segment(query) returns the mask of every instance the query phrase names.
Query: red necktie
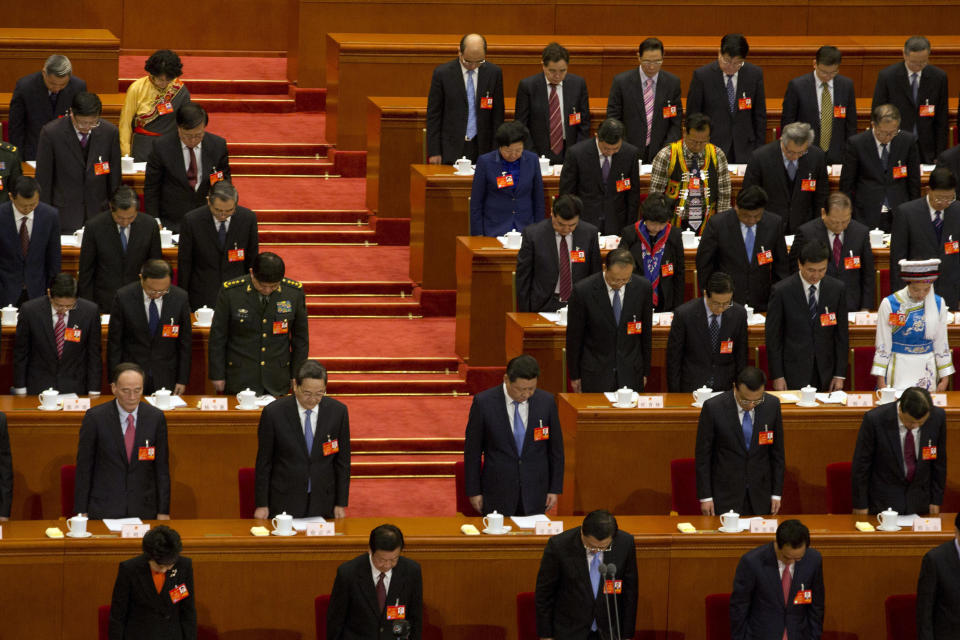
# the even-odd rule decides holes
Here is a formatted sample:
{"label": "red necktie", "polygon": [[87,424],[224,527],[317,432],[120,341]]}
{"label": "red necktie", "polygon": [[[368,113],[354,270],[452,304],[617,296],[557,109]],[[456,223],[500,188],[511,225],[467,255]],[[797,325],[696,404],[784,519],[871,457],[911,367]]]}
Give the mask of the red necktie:
{"label": "red necktie", "polygon": [[833,260],[836,266],[839,268],[841,263],[842,245],[839,235],[835,235],[833,243]]}
{"label": "red necktie", "polygon": [[189,184],[192,189],[196,189],[197,179],[197,171],[196,152],[195,148],[188,148],[190,162],[186,174]]}
{"label": "red necktie", "polygon": [[132,457],[135,439],[135,426],[133,414],[128,414],[127,419],[127,428],[124,435],[124,439],[128,462],[132,461]]}
{"label": "red necktie", "polygon": [[906,469],[906,478],[908,482],[912,482],[916,471],[917,462],[914,435],[912,429],[907,429],[906,435],[904,441],[904,458]]}
{"label": "red necktie", "polygon": [[386,590],[384,580],[385,575],[382,571],[379,575],[376,587],[376,590],[379,607],[381,612],[384,610],[386,601]]}
{"label": "red necktie", "polygon": [[25,260],[28,254],[30,238],[27,223],[27,217],[25,216],[21,218],[21,224],[19,232],[21,254]]}
{"label": "red necktie", "polygon": [[[782,575],[782,587],[785,606],[790,606],[790,601],[789,597],[790,595],[792,578],[790,570],[790,566],[785,566]],[[788,635],[785,627],[783,635],[783,640],[788,640]]]}
{"label": "red necktie", "polygon": [[54,327],[56,344],[58,359],[62,358],[65,340],[65,318],[64,313],[58,312],[57,315],[57,320]]}
{"label": "red necktie", "polygon": [[563,134],[562,117],[559,98],[557,92],[557,84],[550,83],[549,110],[550,140],[551,151],[558,156],[563,152],[564,145]]}
{"label": "red necktie", "polygon": [[567,241],[567,236],[561,236],[559,246],[558,263],[559,261],[559,296],[562,302],[568,300],[572,292],[572,280],[570,260],[570,253]]}

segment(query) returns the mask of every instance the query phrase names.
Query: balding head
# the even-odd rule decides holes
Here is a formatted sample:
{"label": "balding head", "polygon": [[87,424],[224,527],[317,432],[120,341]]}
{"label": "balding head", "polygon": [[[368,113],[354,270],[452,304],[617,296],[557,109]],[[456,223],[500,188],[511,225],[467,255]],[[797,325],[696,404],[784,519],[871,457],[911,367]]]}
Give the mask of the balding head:
{"label": "balding head", "polygon": [[486,40],[481,34],[472,33],[464,36],[460,43],[460,53],[469,60],[480,60],[486,57]]}

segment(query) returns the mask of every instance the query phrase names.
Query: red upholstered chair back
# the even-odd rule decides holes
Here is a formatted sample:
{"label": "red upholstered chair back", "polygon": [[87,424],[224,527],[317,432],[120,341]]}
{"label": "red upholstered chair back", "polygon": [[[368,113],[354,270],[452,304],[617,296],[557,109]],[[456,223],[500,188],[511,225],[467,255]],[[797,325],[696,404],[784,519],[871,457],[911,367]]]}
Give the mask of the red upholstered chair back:
{"label": "red upholstered chair back", "polygon": [[849,514],[852,510],[851,462],[838,462],[828,464],[826,468],[826,495],[827,513],[832,514]]}
{"label": "red upholstered chair back", "polygon": [[881,300],[891,294],[890,275],[890,268],[878,269],[876,277],[876,287],[877,297],[876,304],[878,309]]}
{"label": "red upholstered chair back", "polygon": [[61,465],[60,482],[60,491],[61,515],[67,519],[75,515],[74,506],[75,471],[76,465]]}
{"label": "red upholstered chair back", "polygon": [[326,640],[327,636],[327,625],[326,621],[330,598],[329,594],[320,595],[315,598],[315,614],[316,640]]}
{"label": "red upholstered chair back", "polygon": [[671,490],[671,509],[679,515],[700,515],[699,503],[696,492],[696,481],[695,462],[694,458],[671,459],[670,466]]}
{"label": "red upholstered chair back", "polygon": [[899,594],[888,596],[885,601],[886,635],[887,640],[917,640],[916,617],[916,594]]}
{"label": "red upholstered chair back", "polygon": [[101,605],[98,609],[98,640],[109,640],[109,623],[111,607],[110,605]]}
{"label": "red upholstered chair back", "polygon": [[518,640],[538,640],[536,625],[535,596],[535,592],[522,592],[517,594],[517,620]]}
{"label": "red upholstered chair back", "polygon": [[454,467],[455,475],[456,504],[457,512],[469,517],[478,517],[482,515],[476,511],[470,503],[466,493],[465,484],[465,472],[463,460],[457,460]]}
{"label": "red upholstered chair back", "polygon": [[850,349],[851,356],[849,361],[850,375],[850,391],[874,391],[875,387],[875,379],[870,373],[875,352],[875,346],[857,346]]}
{"label": "red upholstered chair back", "polygon": [[708,594],[705,599],[706,633],[705,640],[731,640],[729,609],[730,593]]}
{"label": "red upholstered chair back", "polygon": [[245,467],[238,470],[239,517],[242,519],[253,519],[256,506],[255,503],[255,468]]}

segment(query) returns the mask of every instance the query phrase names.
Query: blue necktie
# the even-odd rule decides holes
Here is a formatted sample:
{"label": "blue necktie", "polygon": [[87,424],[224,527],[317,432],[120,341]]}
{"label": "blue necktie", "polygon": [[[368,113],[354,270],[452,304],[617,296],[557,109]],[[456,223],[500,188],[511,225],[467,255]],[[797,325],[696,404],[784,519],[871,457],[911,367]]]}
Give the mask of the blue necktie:
{"label": "blue necktie", "polygon": [[151,336],[155,336],[160,323],[158,310],[155,299],[151,299],[149,307],[148,325]]}
{"label": "blue necktie", "polygon": [[735,112],[735,105],[736,101],[735,96],[735,88],[733,82],[733,75],[727,75],[726,88],[730,112],[733,113]]}
{"label": "blue necktie", "polygon": [[888,145],[886,142],[881,145],[881,153],[880,158],[883,169],[886,170],[888,167],[889,158]]}
{"label": "blue necktie", "polygon": [[942,236],[943,226],[942,211],[938,210],[935,213],[934,227],[937,235],[938,243],[942,242]]}
{"label": "blue necktie", "polygon": [[787,169],[788,174],[790,181],[794,181],[796,177],[797,169],[797,165],[795,161],[792,160],[788,162]]}
{"label": "blue necktie", "polygon": [[747,228],[744,240],[748,264],[751,263],[753,257],[755,241],[755,234],[753,225]]}
{"label": "blue necktie", "polygon": [[752,418],[749,411],[745,411],[743,416],[742,427],[746,447],[749,451],[752,438],[753,428]]}
{"label": "blue necktie", "polygon": [[121,227],[120,230],[120,237],[122,248],[123,253],[127,253],[128,244],[127,231],[128,227]]}
{"label": "blue necktie", "polygon": [[604,154],[604,157],[601,169],[602,173],[602,179],[604,188],[606,188],[610,173],[611,166],[610,163],[610,157]]}
{"label": "blue necktie", "polygon": [[[594,598],[596,599],[598,594],[600,583],[600,575],[599,571],[600,557],[600,552],[595,552],[589,567],[589,573],[593,591]],[[591,626],[591,631],[597,631],[598,627],[595,619]]]}
{"label": "blue necktie", "polygon": [[525,427],[520,412],[520,403],[516,401],[513,401],[514,406],[513,427],[515,441],[517,449],[518,455],[522,453],[523,446],[525,435]]}
{"label": "blue necktie", "polygon": [[612,308],[615,322],[618,327],[620,323],[621,311],[622,309],[620,295],[620,291],[615,289],[614,296],[612,302]]}
{"label": "blue necktie", "polygon": [[471,140],[477,135],[477,130],[476,98],[473,79],[474,70],[467,70],[466,90],[468,106],[468,115],[466,133],[466,139]]}
{"label": "blue necktie", "polygon": [[911,73],[911,85],[913,101],[916,106],[918,103],[918,73]]}
{"label": "blue necktie", "polygon": [[816,296],[816,285],[810,285],[808,292],[808,306],[811,320],[815,322],[817,318],[818,312]]}
{"label": "blue necktie", "polygon": [[[305,410],[304,425],[304,434],[306,446],[308,453],[308,458],[311,454],[314,437],[312,426],[311,416],[312,410]],[[311,480],[308,476],[308,494],[311,490]]]}
{"label": "blue necktie", "polygon": [[226,243],[226,236],[227,232],[225,224],[225,221],[221,221],[220,223],[218,232],[219,244],[222,249]]}

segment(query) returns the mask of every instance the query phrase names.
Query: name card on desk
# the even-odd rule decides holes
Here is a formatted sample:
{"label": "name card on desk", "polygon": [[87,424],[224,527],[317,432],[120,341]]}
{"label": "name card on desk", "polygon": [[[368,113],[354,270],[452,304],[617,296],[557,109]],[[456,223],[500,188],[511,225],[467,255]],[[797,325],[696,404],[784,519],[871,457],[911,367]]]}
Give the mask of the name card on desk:
{"label": "name card on desk", "polygon": [[125,524],[121,526],[121,538],[143,538],[146,533],[150,528],[150,524]]}
{"label": "name card on desk", "polygon": [[931,396],[934,406],[939,407],[947,407],[947,397],[945,393],[932,393]]}
{"label": "name card on desk", "polygon": [[857,312],[855,315],[855,319],[854,324],[858,326],[874,326],[877,324],[878,314],[873,312]]}
{"label": "name card on desk", "polygon": [[641,395],[638,399],[637,408],[664,408],[664,401],[663,396],[647,396]]}
{"label": "name card on desk", "polygon": [[918,532],[941,532],[941,520],[939,517],[929,518],[916,517],[913,522],[913,531]]}
{"label": "name card on desk", "polygon": [[90,409],[91,403],[90,398],[69,398],[63,400],[63,409],[65,412],[76,411],[86,411]]}
{"label": "name card on desk", "polygon": [[563,532],[563,521],[537,521],[535,524],[535,535],[543,535],[552,536]]}
{"label": "name card on desk", "polygon": [[333,522],[324,522],[322,523],[306,523],[306,537],[329,536],[335,536],[335,527]]}
{"label": "name card on desk", "polygon": [[846,405],[849,407],[872,407],[874,396],[871,394],[854,394],[847,394],[847,401]]}
{"label": "name card on desk", "polygon": [[3,537],[2,534],[2,526],[0,526],[0,539],[1,541]]}
{"label": "name card on desk", "polygon": [[778,525],[778,519],[771,519],[755,518],[750,521],[750,533],[776,533]]}
{"label": "name card on desk", "polygon": [[200,399],[200,410],[205,411],[227,411],[228,407],[227,402],[227,398],[223,397],[205,397]]}

